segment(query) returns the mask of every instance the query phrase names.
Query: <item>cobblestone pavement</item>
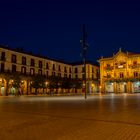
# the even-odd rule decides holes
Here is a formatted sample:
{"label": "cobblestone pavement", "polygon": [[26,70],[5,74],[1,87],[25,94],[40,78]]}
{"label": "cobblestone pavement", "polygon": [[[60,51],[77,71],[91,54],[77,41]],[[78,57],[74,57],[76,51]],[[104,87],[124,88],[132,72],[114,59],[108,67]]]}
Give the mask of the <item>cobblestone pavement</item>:
{"label": "cobblestone pavement", "polygon": [[97,95],[92,96],[88,96],[87,100],[84,100],[84,96],[53,97],[27,97],[23,96],[19,97],[0,97],[0,140],[140,140],[140,94],[123,94],[121,95],[107,95],[101,96]]}

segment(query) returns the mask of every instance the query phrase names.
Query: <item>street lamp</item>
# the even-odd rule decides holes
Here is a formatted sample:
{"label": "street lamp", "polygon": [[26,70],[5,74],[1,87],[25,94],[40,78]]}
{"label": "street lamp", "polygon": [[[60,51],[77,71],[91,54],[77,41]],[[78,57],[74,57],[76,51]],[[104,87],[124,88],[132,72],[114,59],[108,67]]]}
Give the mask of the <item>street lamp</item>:
{"label": "street lamp", "polygon": [[82,47],[83,51],[82,49],[82,54],[84,66],[84,77],[85,91],[85,100],[87,98],[86,87],[87,87],[86,82],[86,53],[88,45],[86,42],[87,36],[85,28],[85,24],[83,24],[83,32],[82,39],[80,41],[81,45],[82,43]]}

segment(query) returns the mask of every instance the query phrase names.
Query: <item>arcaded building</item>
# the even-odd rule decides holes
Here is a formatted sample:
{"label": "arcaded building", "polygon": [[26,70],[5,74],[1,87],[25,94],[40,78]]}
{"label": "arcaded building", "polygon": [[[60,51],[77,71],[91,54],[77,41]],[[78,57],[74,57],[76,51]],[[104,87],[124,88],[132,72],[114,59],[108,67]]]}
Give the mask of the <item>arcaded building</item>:
{"label": "arcaded building", "polygon": [[140,54],[138,54],[127,52],[122,52],[122,51],[120,48],[119,51],[111,57],[105,58],[102,57],[99,61],[100,65],[100,89],[102,93],[136,93],[140,92]]}
{"label": "arcaded building", "polygon": [[[33,81],[30,79],[36,75],[42,76],[47,78],[48,77],[52,76],[56,77],[60,77],[64,78],[64,77],[72,79],[79,79],[83,80],[83,73],[84,75],[83,67],[84,67],[82,63],[69,63],[62,61],[57,60],[48,58],[49,57],[44,57],[40,55],[35,55],[30,52],[30,53],[25,52],[23,49],[11,49],[11,48],[0,45],[0,94],[3,95],[8,95],[17,91],[14,90],[16,90],[12,83],[13,83],[14,76],[12,80],[11,74],[12,75],[20,75],[21,79],[21,84],[20,89],[24,95],[29,94],[34,91],[30,87],[31,82]],[[97,92],[98,90],[97,86],[99,85],[99,80],[98,82],[99,76],[99,67],[91,62],[87,62],[86,66],[87,68],[87,73],[86,75],[88,88],[87,89],[88,92],[91,93]],[[82,88],[76,92],[82,92],[84,87],[84,84]],[[44,90],[47,92],[50,90],[46,89]],[[48,84],[48,82],[46,79],[46,84]],[[70,90],[71,93],[74,90]]]}

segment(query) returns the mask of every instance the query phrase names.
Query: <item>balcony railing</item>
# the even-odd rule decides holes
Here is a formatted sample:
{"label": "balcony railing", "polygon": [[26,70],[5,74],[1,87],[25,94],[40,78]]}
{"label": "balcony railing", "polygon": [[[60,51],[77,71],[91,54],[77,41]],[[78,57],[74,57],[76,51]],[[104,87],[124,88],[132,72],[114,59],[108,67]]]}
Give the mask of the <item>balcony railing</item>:
{"label": "balcony railing", "polygon": [[129,78],[123,77],[125,78],[105,78],[104,80],[107,82],[130,82],[139,81],[140,79],[140,77],[127,77]]}
{"label": "balcony railing", "polygon": [[103,68],[108,71],[114,70],[112,69],[115,67],[112,66],[108,66]]}
{"label": "balcony railing", "polygon": [[129,68],[135,69],[136,68],[140,68],[140,64],[139,63],[137,64],[131,64],[130,63]]}

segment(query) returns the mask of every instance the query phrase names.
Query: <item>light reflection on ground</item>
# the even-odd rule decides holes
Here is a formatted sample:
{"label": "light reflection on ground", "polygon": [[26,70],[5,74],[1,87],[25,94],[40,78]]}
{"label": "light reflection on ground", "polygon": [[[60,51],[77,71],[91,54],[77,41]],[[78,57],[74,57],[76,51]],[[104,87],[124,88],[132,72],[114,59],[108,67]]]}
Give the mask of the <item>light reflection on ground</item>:
{"label": "light reflection on ground", "polygon": [[[51,97],[39,96],[31,96],[9,97],[0,97],[0,120],[2,120],[0,123],[0,139],[5,140],[15,140],[36,139],[45,140],[47,137],[47,140],[56,140],[86,139],[98,139],[105,139],[109,140],[116,139],[116,140],[120,139],[124,140],[125,139],[140,139],[140,103],[140,94],[129,94],[125,93],[123,94],[117,94],[103,95],[103,94],[87,96],[86,100],[84,99],[84,95],[80,96],[55,96]],[[127,136],[129,133],[129,137]]]}

